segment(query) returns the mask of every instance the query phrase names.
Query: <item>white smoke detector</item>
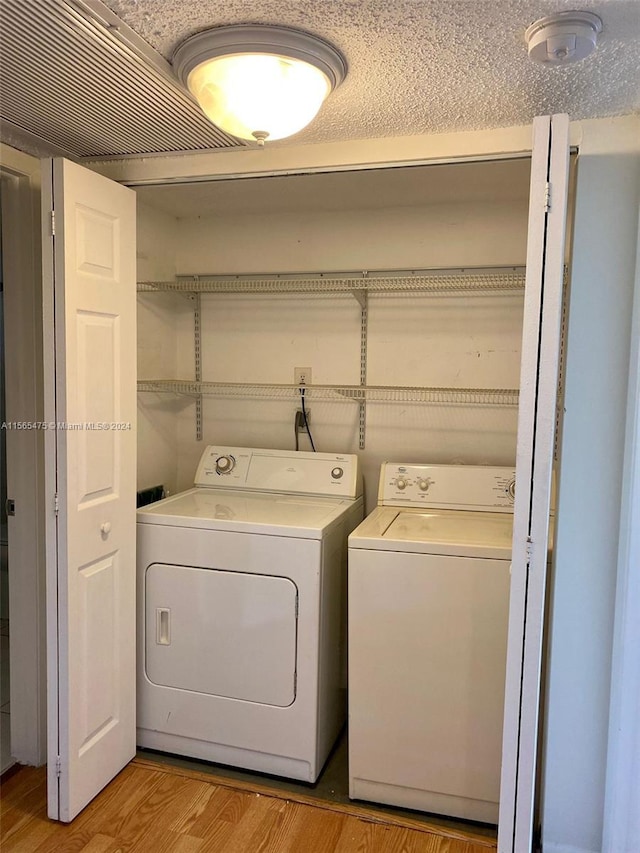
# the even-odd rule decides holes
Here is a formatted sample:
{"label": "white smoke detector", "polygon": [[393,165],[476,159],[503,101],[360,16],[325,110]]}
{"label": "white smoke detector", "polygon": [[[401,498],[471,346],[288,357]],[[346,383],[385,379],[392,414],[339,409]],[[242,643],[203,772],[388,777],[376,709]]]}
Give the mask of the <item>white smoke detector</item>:
{"label": "white smoke detector", "polygon": [[565,11],[540,19],[527,28],[525,35],[530,58],[537,62],[556,65],[572,63],[583,59],[596,49],[598,35],[602,29],[602,20],[595,14],[582,11]]}

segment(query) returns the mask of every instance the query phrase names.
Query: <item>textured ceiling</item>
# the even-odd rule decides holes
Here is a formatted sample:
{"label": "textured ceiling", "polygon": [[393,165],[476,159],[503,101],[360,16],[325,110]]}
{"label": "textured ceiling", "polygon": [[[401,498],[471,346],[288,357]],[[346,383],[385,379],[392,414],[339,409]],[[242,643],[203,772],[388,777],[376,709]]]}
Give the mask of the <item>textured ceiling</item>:
{"label": "textured ceiling", "polygon": [[[640,108],[640,3],[636,0],[571,0],[567,2],[540,0],[330,0],[190,0],[106,0],[110,8],[168,60],[181,39],[208,27],[243,22],[280,24],[304,29],[326,38],[343,52],[349,64],[348,78],[330,98],[312,126],[295,137],[300,142],[443,132],[527,124],[535,115],[565,111],[574,119],[609,116],[634,112]],[[523,32],[534,20],[557,11],[577,8],[598,13],[605,23],[597,52],[580,63],[560,68],[539,67],[528,59]]]}
{"label": "textured ceiling", "polygon": [[[554,0],[258,0],[106,0],[106,5],[97,0],[1,0],[2,96],[3,140],[36,154],[61,153],[90,158],[245,146],[211,126],[175,78],[169,63],[175,47],[185,38],[202,29],[241,22],[277,24],[304,29],[325,38],[342,51],[350,67],[345,81],[330,97],[310,126],[292,138],[268,144],[281,147],[307,143],[445,132],[529,124],[535,115],[566,111],[573,120],[636,113],[640,108],[640,0]],[[540,16],[577,7],[598,13],[605,23],[597,52],[583,61],[566,67],[542,67],[529,61],[523,36],[526,27]]]}

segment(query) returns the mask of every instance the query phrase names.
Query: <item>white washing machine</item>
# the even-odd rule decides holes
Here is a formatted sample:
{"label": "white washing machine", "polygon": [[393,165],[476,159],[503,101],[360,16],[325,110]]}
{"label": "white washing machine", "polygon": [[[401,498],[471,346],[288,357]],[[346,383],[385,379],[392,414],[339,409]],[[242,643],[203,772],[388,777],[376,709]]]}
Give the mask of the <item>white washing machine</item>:
{"label": "white washing machine", "polygon": [[364,516],[357,456],[351,455],[207,446],[197,470],[194,488],[137,511],[139,624],[138,675],[138,742],[141,746],[307,781],[315,781],[345,720],[344,650],[347,537]]}
{"label": "white washing machine", "polygon": [[498,817],[515,472],[512,468],[384,464],[381,470],[378,506],[349,537],[349,772],[351,797],[495,824]]}

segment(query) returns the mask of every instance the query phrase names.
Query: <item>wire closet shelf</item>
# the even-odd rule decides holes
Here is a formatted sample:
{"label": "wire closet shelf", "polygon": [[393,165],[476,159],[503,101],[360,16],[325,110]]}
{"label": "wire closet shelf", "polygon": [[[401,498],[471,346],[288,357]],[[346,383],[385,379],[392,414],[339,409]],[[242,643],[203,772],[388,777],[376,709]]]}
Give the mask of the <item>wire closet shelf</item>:
{"label": "wire closet shelf", "polygon": [[203,395],[231,398],[245,398],[271,400],[297,400],[303,391],[307,401],[319,400],[331,402],[361,402],[410,403],[462,405],[477,404],[488,406],[518,406],[518,391],[513,389],[451,388],[445,387],[316,385],[304,386],[293,384],[261,383],[257,384],[175,380],[140,380],[137,387],[140,392],[168,393],[194,396]]}
{"label": "wire closet shelf", "polygon": [[138,284],[138,292],[175,292],[189,294],[218,294],[267,293],[328,295],[337,294],[412,292],[438,295],[455,294],[476,295],[524,291],[525,272],[523,267],[498,268],[442,270],[364,271],[357,273],[320,273],[314,276],[291,274],[251,276],[182,276],[170,281],[143,281]]}
{"label": "wire closet shelf", "polygon": [[[286,401],[299,401],[303,394],[306,401],[322,401],[358,404],[359,448],[365,449],[366,407],[372,403],[391,403],[460,406],[517,407],[519,395],[517,389],[372,385],[367,382],[369,296],[420,295],[437,297],[523,295],[525,286],[525,267],[494,268],[365,271],[347,273],[222,275],[180,276],[170,281],[143,281],[138,284],[139,293],[174,293],[182,295],[192,303],[194,315],[195,376],[193,380],[163,379],[138,380],[138,391],[143,392],[190,396],[195,399],[196,437],[201,441],[203,434],[203,398],[207,396],[222,398]],[[343,297],[355,299],[360,306],[360,385],[265,383],[203,381],[201,365],[201,319],[202,299],[208,295],[225,294],[293,295],[318,298]]]}

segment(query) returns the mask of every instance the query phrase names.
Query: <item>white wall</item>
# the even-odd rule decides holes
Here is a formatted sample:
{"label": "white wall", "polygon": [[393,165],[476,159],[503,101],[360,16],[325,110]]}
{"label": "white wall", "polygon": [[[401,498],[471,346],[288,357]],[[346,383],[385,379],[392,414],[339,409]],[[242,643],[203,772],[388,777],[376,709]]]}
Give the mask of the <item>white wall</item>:
{"label": "white wall", "polygon": [[640,121],[630,118],[584,123],[579,154],[569,321],[568,325],[564,423],[560,451],[561,462],[556,515],[555,574],[551,588],[551,613],[543,759],[542,824],[544,853],[570,853],[601,850],[617,552],[618,547],[628,369],[640,182]]}
{"label": "white wall", "polygon": [[214,272],[229,273],[324,271],[462,266],[524,263],[526,232],[522,227],[527,214],[527,199],[480,203],[476,202],[362,210],[356,208],[352,200],[345,196],[345,210],[315,213],[311,210],[307,212],[213,217],[180,220],[180,238],[177,265],[181,274]]}
{"label": "white wall", "polygon": [[603,853],[635,853],[640,833],[640,698],[640,528],[638,521],[640,517],[640,219],[639,215],[633,317],[632,322],[628,404],[623,479],[623,485],[612,667],[612,681],[603,844]]}
{"label": "white wall", "polygon": [[[138,394],[138,489],[164,484],[168,490],[175,491],[177,476],[177,423],[176,416],[180,403],[168,395]],[[173,294],[138,294],[138,379],[171,378],[176,377],[177,351],[177,326],[182,311],[191,310],[182,298]],[[176,243],[175,239],[176,221],[165,213],[138,204],[137,256],[139,281],[170,280],[175,276]]]}
{"label": "white wall", "polygon": [[[351,211],[347,196],[344,210],[179,219],[177,268],[180,274],[303,272],[523,264],[525,256],[527,203],[525,187],[521,200]],[[518,384],[522,310],[522,296],[464,297],[370,295],[368,384],[385,384],[515,388]],[[203,296],[203,378],[231,382],[292,382],[294,366],[311,367],[313,383],[359,384],[360,308],[352,296],[227,296]],[[367,405],[367,450],[361,454],[369,509],[374,505],[380,461],[387,460],[513,464],[517,410],[506,408],[373,404]],[[185,408],[180,419],[178,488],[190,485],[203,443],[293,448],[295,403],[204,399],[204,442],[196,443],[193,406]],[[358,453],[358,409],[354,403],[315,402],[311,407],[311,424],[317,450]],[[178,359],[178,375],[193,377],[192,320],[183,314]]]}

